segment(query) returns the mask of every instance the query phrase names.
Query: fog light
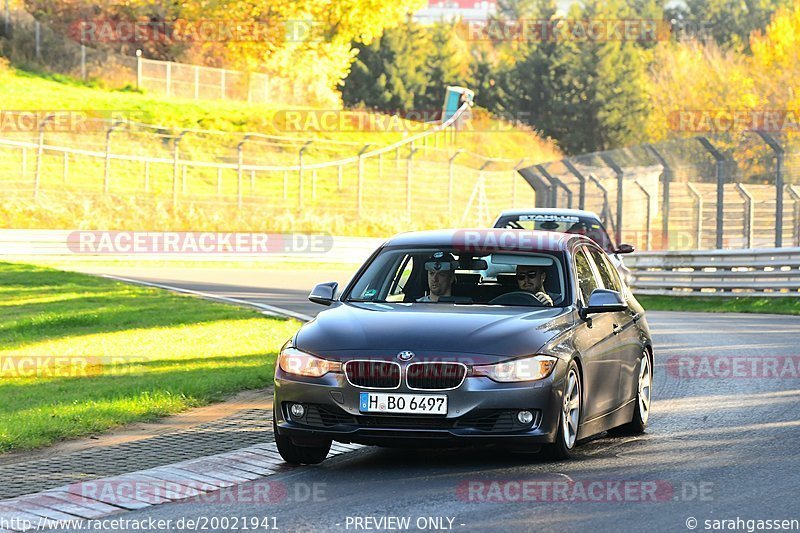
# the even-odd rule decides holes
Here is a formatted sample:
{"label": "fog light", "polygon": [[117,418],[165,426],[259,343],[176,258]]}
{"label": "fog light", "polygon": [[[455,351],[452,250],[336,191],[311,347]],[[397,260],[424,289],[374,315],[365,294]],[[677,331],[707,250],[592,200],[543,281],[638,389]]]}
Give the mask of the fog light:
{"label": "fog light", "polygon": [[290,413],[293,418],[298,419],[303,417],[305,413],[305,409],[303,405],[296,403],[291,405],[290,409]]}
{"label": "fog light", "polygon": [[529,425],[533,420],[533,414],[529,411],[519,411],[517,414],[517,419],[519,423],[525,425]]}

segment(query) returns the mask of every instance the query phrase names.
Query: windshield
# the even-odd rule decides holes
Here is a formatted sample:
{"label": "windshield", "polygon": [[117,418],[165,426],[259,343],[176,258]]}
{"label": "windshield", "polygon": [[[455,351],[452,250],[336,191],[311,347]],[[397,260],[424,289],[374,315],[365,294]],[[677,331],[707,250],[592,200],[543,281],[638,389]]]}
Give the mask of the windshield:
{"label": "windshield", "polygon": [[450,249],[412,248],[385,248],[356,280],[347,296],[347,301],[358,302],[425,304],[472,304],[545,307],[566,305],[566,287],[562,252],[536,252],[526,253],[498,251],[481,255]]}
{"label": "windshield", "polygon": [[615,248],[603,224],[597,218],[580,216],[570,214],[536,213],[502,216],[494,226],[499,228],[551,231],[555,232],[585,235],[602,247],[607,253],[613,253]]}

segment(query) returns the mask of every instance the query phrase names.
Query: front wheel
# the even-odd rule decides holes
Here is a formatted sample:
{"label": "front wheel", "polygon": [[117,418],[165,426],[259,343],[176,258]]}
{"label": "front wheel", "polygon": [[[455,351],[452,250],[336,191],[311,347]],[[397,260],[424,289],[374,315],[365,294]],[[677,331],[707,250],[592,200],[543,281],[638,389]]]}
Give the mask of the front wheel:
{"label": "front wheel", "polygon": [[571,458],[576,443],[581,420],[582,394],[580,374],[577,365],[574,361],[570,361],[565,380],[565,386],[562,398],[559,421],[559,429],[554,443],[549,445],[545,451],[550,458],[560,460]]}
{"label": "front wheel", "polygon": [[295,465],[306,464],[320,464],[327,456],[331,448],[332,441],[328,439],[319,441],[319,445],[303,446],[298,446],[293,443],[290,437],[283,435],[279,435],[274,417],[273,420],[273,429],[277,448],[280,455],[287,463]]}

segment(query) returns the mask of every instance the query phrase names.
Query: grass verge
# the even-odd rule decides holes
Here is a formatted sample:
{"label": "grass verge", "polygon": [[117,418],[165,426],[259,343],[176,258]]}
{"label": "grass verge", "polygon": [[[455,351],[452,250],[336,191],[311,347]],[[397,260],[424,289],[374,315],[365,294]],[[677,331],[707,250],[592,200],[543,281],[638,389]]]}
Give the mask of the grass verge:
{"label": "grass verge", "polygon": [[648,310],[683,311],[753,313],[800,315],[800,297],[775,298],[743,297],[712,297],[708,298],[696,297],[659,296],[636,295],[637,300]]}
{"label": "grass verge", "polygon": [[294,321],[262,317],[258,312],[85,275],[22,264],[0,263],[0,452],[44,446],[60,440],[98,433],[127,423],[150,420],[221,399],[237,391],[266,386],[272,382],[276,352],[299,325]]}

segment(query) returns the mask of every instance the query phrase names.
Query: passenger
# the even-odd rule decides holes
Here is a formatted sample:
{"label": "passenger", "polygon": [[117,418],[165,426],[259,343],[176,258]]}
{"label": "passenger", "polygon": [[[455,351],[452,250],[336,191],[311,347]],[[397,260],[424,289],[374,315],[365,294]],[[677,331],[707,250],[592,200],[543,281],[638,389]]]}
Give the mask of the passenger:
{"label": "passenger", "polygon": [[451,296],[452,292],[452,287],[455,279],[454,272],[457,266],[457,262],[451,254],[439,251],[426,260],[425,265],[427,273],[428,286],[430,290],[429,294],[418,299],[417,302],[438,302],[439,298],[443,296]]}
{"label": "passenger", "polygon": [[519,289],[526,292],[530,293],[534,296],[544,305],[549,306],[553,306],[553,300],[547,293],[544,288],[544,283],[546,276],[544,268],[535,266],[525,265],[518,265],[516,269],[516,276]]}

